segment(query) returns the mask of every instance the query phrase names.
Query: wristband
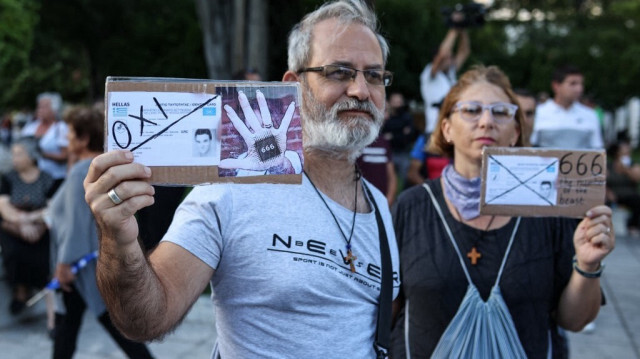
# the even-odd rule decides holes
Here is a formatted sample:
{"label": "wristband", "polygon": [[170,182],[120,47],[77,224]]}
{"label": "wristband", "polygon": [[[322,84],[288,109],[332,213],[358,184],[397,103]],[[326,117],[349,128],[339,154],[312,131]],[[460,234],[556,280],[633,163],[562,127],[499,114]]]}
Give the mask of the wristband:
{"label": "wristband", "polygon": [[577,259],[574,255],[573,262],[573,266],[574,270],[584,277],[594,279],[592,278],[597,278],[601,277],[604,267],[604,265],[600,264],[598,269],[594,272],[590,272],[584,271],[578,267]]}

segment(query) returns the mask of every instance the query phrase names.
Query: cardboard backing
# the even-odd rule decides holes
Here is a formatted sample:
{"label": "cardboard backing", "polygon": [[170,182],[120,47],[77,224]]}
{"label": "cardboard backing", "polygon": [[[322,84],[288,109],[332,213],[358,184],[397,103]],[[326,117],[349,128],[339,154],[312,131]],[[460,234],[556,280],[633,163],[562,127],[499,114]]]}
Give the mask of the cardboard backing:
{"label": "cardboard backing", "polygon": [[[581,218],[592,207],[604,204],[606,187],[606,154],[604,150],[571,150],[540,148],[502,147],[485,147],[482,156],[482,181],[481,190],[480,213],[484,215],[529,216],[560,216]],[[487,194],[488,159],[492,156],[520,156],[554,158],[557,166],[557,180],[553,185],[556,190],[555,204],[531,205],[501,204],[488,203]],[[512,189],[518,186],[524,196],[539,196],[535,186],[530,185],[532,178],[518,178],[519,183]],[[501,166],[500,171],[511,171],[507,166]]]}
{"label": "cardboard backing", "polygon": [[[109,137],[109,94],[113,92],[171,92],[194,93],[215,94],[220,87],[253,87],[266,88],[295,86],[297,104],[300,104],[300,98],[299,83],[270,82],[232,81],[222,81],[187,79],[132,77],[107,77],[105,87],[105,139]],[[218,166],[149,166],[152,171],[150,183],[160,185],[194,185],[221,182],[246,183],[271,183],[300,184],[302,180],[302,173],[292,174],[264,175],[241,177],[220,177],[218,173]],[[106,139],[105,141],[105,151],[108,151]],[[296,130],[301,132],[301,127]]]}

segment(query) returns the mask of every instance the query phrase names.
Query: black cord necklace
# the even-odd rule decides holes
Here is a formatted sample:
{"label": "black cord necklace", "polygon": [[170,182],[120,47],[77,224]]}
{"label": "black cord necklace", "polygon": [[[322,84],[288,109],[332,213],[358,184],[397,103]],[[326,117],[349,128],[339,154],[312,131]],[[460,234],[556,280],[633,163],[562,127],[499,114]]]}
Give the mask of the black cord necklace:
{"label": "black cord necklace", "polygon": [[357,208],[357,188],[358,181],[361,177],[361,174],[356,165],[355,168],[355,200],[354,211],[352,220],[352,224],[350,234],[348,239],[341,227],[335,215],[327,203],[318,189],[313,182],[310,177],[304,169],[303,172],[318,195],[332,216],[339,230],[346,242],[347,256],[343,257],[345,262],[349,263],[351,272],[356,272],[354,262],[358,257],[353,256],[351,248],[351,241],[353,236],[355,225],[356,216]]}
{"label": "black cord necklace", "polygon": [[[467,257],[470,259],[471,265],[476,265],[478,261],[482,256],[482,255],[477,249],[478,238],[476,238],[473,245],[471,250],[467,253]],[[486,227],[483,232],[486,232],[489,230],[496,216],[497,215],[492,215],[492,216]],[[465,221],[460,214],[457,208],[453,206],[460,222],[464,223]],[[483,233],[482,237],[484,237],[484,233]]]}

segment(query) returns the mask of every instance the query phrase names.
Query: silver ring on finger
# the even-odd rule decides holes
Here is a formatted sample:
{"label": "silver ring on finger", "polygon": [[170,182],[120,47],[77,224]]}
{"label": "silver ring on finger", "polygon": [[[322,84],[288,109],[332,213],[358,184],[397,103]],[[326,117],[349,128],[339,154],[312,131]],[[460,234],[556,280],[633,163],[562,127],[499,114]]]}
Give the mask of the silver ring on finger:
{"label": "silver ring on finger", "polygon": [[268,124],[263,126],[265,127],[263,128],[269,129],[273,127],[273,125],[272,124]]}
{"label": "silver ring on finger", "polygon": [[611,233],[611,228],[610,227],[606,227],[606,233],[609,234]]}
{"label": "silver ring on finger", "polygon": [[115,188],[113,188],[107,192],[107,194],[110,200],[116,205],[118,205],[122,203],[123,201],[118,195],[115,191]]}

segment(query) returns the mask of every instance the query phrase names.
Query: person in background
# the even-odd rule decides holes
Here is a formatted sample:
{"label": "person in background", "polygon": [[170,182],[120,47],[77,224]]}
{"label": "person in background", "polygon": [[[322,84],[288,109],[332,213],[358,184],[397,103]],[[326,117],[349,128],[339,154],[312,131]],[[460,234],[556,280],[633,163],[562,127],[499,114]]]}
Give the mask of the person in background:
{"label": "person in background", "polygon": [[524,115],[524,119],[522,131],[522,137],[524,142],[526,146],[530,144],[530,139],[534,124],[535,120],[536,108],[536,101],[535,96],[531,92],[526,89],[517,88],[513,90],[516,95],[519,105],[520,109]]}
{"label": "person in background", "polygon": [[21,131],[21,137],[32,137],[38,140],[38,144],[41,155],[38,161],[38,167],[47,173],[54,179],[54,190],[57,189],[64,179],[67,171],[67,164],[69,159],[67,151],[67,126],[60,118],[63,104],[60,94],[53,92],[45,92],[37,96],[37,107],[35,120],[26,124]]}
{"label": "person in background", "polygon": [[421,133],[416,140],[410,155],[410,161],[407,173],[407,187],[422,184],[427,179],[432,179],[440,177],[442,171],[451,161],[449,158],[441,156],[428,152],[425,135]]}
{"label": "person in background", "polygon": [[[364,178],[368,180],[386,196],[389,206],[391,206],[395,200],[397,189],[397,178],[394,166],[393,157],[389,143],[381,133],[372,143],[363,149],[362,153],[358,158],[356,162]],[[385,121],[388,120],[389,114],[388,103],[385,107]]]}
{"label": "person in background", "polygon": [[386,196],[389,207],[394,203],[398,186],[398,182],[395,171],[389,144],[383,137],[378,136],[375,141],[364,149],[361,155],[356,162],[364,178],[368,180]]}
{"label": "person in background", "polygon": [[[430,133],[434,131],[438,117],[439,108],[442,101],[453,85],[456,81],[456,73],[461,68],[468,58],[471,52],[470,42],[467,30],[462,28],[450,28],[440,45],[432,61],[425,67],[420,76],[421,92],[424,103],[425,111],[425,134],[429,137]],[[453,48],[457,40],[458,43],[455,55],[453,53]]]}
{"label": "person in background", "polygon": [[0,124],[0,175],[9,172],[12,168],[10,146],[13,140],[13,133],[12,129],[13,125],[13,114],[7,112],[2,118],[2,124]]}
{"label": "person in background", "polygon": [[427,157],[427,153],[425,143],[425,133],[419,135],[414,143],[410,156],[409,166],[407,170],[405,188],[409,188],[411,186],[418,185],[423,183],[428,174],[425,167],[425,161]]}
{"label": "person in background", "polygon": [[238,71],[232,76],[233,80],[259,81],[262,81],[262,78],[260,74],[256,69],[252,68],[247,68],[249,69],[245,69]]}
{"label": "person in background", "polygon": [[[604,149],[604,143],[599,118],[594,110],[580,103],[584,90],[584,76],[579,69],[571,65],[557,67],[552,76],[551,85],[554,97],[537,106],[533,129],[530,140],[532,146],[567,149]],[[591,322],[584,329],[585,333],[595,331],[595,323]]]}
{"label": "person in background", "polygon": [[595,111],[597,117],[598,117],[601,130],[604,129],[606,125],[605,122],[605,112],[603,108],[598,104],[592,94],[586,94],[581,97],[580,102],[587,107]]}
{"label": "person in background", "polygon": [[606,183],[607,187],[607,199],[612,203],[622,205],[629,209],[630,215],[627,221],[627,232],[632,238],[640,238],[640,195],[638,186],[640,183],[640,165],[633,162],[631,156],[632,148],[628,139],[622,137],[617,143],[613,144],[608,148],[607,153],[609,159],[608,164],[607,179]]}
{"label": "person in background", "polygon": [[0,143],[3,147],[7,147],[11,145],[13,133],[12,114],[8,112],[4,114],[0,114]]}
{"label": "person in background", "polygon": [[570,330],[579,330],[597,315],[601,302],[600,276],[603,268],[601,262],[615,246],[610,207],[597,206],[589,210],[579,224],[572,218],[544,217],[519,217],[484,215],[479,212],[482,152],[485,146],[522,147],[521,129],[524,119],[507,77],[496,67],[479,66],[465,73],[445,98],[439,120],[430,142],[430,150],[453,158],[453,164],[446,167],[439,179],[427,180],[424,185],[411,188],[400,195],[394,208],[394,224],[401,257],[402,307],[394,326],[391,355],[395,358],[407,357],[464,358],[549,358],[552,352],[551,335],[557,324]]}
{"label": "person in background", "polygon": [[13,170],[2,176],[0,186],[0,215],[1,219],[0,234],[0,246],[8,282],[12,286],[13,295],[8,312],[14,315],[21,313],[35,288],[40,289],[46,285],[49,275],[49,233],[42,219],[42,214],[49,198],[53,195],[53,180],[50,175],[39,169],[37,165],[39,155],[36,142],[32,139],[20,139],[13,142],[11,149],[13,166]]}
{"label": "person in background", "polygon": [[568,149],[600,149],[604,148],[599,119],[595,111],[585,106],[579,102],[584,90],[584,78],[580,70],[572,66],[564,66],[556,69],[553,75],[551,85],[554,95],[553,99],[540,104],[536,110],[535,120],[530,140],[532,145],[540,147],[548,147]]}
{"label": "person in background", "polygon": [[56,313],[53,358],[58,359],[72,358],[76,349],[76,344],[85,309],[88,307],[100,323],[129,358],[152,358],[151,354],[144,344],[134,342],[126,338],[116,329],[112,323],[96,284],[96,262],[92,260],[75,274],[71,271],[72,264],[89,254],[98,250],[98,235],[95,220],[84,198],[83,181],[88,171],[91,160],[103,152],[104,134],[104,115],[96,110],[88,107],[76,107],[69,110],[64,116],[64,120],[68,125],[68,152],[76,157],[77,161],[71,168],[67,177],[53,197],[46,213],[47,219],[51,234],[51,260],[54,276],[60,283],[64,307],[64,314]]}
{"label": "person in background", "polygon": [[[462,68],[471,53],[470,39],[466,29],[453,27],[449,29],[445,37],[441,43],[431,63],[427,64],[420,76],[421,92],[424,103],[425,113],[425,124],[424,137],[417,139],[410,156],[410,161],[407,171],[407,179],[410,184],[421,184],[425,178],[437,178],[449,160],[427,151],[430,135],[435,129],[442,101],[456,81],[457,71]],[[465,16],[458,12],[454,12],[451,18],[460,20]],[[457,41],[457,48],[454,56],[453,48]]]}
{"label": "person in background", "polygon": [[405,178],[409,164],[409,154],[411,146],[417,136],[417,132],[414,126],[412,117],[410,113],[404,97],[400,92],[394,92],[390,94],[387,106],[389,117],[385,122],[382,129],[381,134],[391,147],[393,162],[397,179],[400,183],[400,188],[404,187]]}

